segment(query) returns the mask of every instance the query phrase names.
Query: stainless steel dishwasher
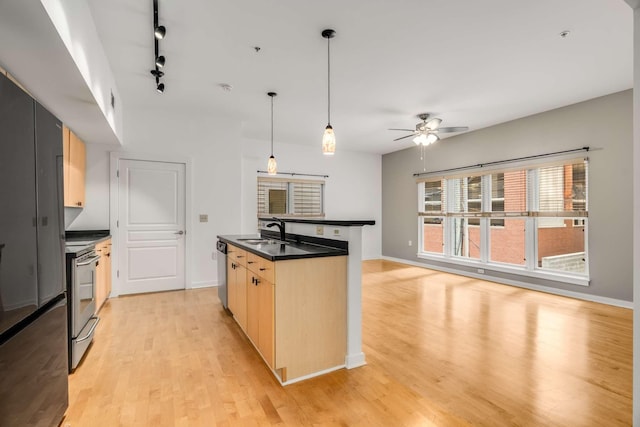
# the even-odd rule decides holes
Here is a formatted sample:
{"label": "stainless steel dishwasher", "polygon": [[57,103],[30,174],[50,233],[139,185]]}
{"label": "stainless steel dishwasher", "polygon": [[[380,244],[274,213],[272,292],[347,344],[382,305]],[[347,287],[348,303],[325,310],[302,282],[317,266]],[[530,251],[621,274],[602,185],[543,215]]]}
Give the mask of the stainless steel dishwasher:
{"label": "stainless steel dishwasher", "polygon": [[218,240],[217,243],[217,264],[218,286],[218,295],[221,302],[224,308],[228,309],[227,275],[227,245],[225,242]]}

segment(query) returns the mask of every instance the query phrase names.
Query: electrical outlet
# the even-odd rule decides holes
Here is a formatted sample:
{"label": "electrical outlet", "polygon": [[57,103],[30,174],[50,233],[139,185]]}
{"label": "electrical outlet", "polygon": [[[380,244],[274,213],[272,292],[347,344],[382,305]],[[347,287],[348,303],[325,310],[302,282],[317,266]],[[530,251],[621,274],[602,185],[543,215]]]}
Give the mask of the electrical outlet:
{"label": "electrical outlet", "polygon": [[408,246],[410,246],[411,248],[412,244],[412,240],[409,240],[408,242]]}
{"label": "electrical outlet", "polygon": [[200,214],[199,217],[199,221],[203,223],[208,222],[208,214]]}
{"label": "electrical outlet", "polygon": [[323,235],[324,233],[324,227],[322,226],[317,226],[316,229],[316,235]]}
{"label": "electrical outlet", "polygon": [[338,229],[334,229],[333,232],[334,236],[339,236],[340,234],[340,230]]}
{"label": "electrical outlet", "polygon": [[480,274],[484,274],[485,272],[485,270],[483,269],[477,269],[477,272]]}

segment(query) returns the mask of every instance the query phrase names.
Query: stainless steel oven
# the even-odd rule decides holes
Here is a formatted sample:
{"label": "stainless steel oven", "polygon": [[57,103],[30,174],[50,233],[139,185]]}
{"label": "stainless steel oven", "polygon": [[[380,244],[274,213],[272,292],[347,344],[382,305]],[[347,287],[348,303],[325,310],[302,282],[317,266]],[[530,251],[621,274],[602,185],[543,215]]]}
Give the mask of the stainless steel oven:
{"label": "stainless steel oven", "polygon": [[70,367],[70,371],[75,370],[92,341],[99,318],[95,316],[96,306],[96,270],[100,257],[95,251],[93,245],[75,246],[68,245],[66,249],[67,254],[68,286],[69,303]]}

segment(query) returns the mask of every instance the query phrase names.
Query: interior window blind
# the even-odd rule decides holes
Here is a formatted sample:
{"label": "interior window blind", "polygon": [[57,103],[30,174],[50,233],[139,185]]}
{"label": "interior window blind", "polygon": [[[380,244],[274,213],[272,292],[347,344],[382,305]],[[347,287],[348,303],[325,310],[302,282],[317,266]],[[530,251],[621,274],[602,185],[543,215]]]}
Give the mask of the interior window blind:
{"label": "interior window blind", "polygon": [[325,182],[320,180],[304,180],[258,177],[257,202],[257,210],[258,216],[266,214],[276,214],[280,216],[315,217],[324,217],[324,188]]}
{"label": "interior window blind", "polygon": [[300,216],[317,216],[323,214],[322,209],[323,183],[315,182],[293,182],[291,184],[293,196],[293,214]]}
{"label": "interior window blind", "polygon": [[555,165],[547,167],[542,167],[537,170],[538,190],[538,208],[536,214],[538,216],[553,217],[587,217],[587,161],[581,161],[560,165]]}
{"label": "interior window blind", "polygon": [[435,180],[424,182],[424,204],[423,206],[424,216],[440,216],[445,212],[446,202],[445,195],[446,193],[444,189],[445,183],[445,179],[439,179]]}

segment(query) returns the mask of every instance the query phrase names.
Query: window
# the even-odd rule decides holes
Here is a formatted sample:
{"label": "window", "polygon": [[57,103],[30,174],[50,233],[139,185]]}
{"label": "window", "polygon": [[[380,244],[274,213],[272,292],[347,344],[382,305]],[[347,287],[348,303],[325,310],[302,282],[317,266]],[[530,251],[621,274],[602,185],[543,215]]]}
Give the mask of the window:
{"label": "window", "polygon": [[258,177],[257,208],[259,216],[271,214],[281,216],[312,217],[324,217],[324,181],[287,179],[264,177]]}
{"label": "window", "polygon": [[498,270],[505,269],[511,272],[519,270],[525,274],[549,277],[559,275],[573,283],[585,283],[588,276],[588,262],[586,240],[588,225],[588,189],[587,185],[588,167],[587,161],[582,159],[526,168],[432,178],[418,181],[419,195],[424,202],[419,206],[420,226],[420,255],[444,257],[456,262],[490,266]]}
{"label": "window", "polygon": [[441,179],[427,181],[422,185],[421,190],[423,193],[421,199],[423,201],[422,210],[423,214],[422,225],[422,252],[438,254],[443,254],[444,248],[444,223],[443,208],[445,204],[445,196],[444,185],[445,181]]}

